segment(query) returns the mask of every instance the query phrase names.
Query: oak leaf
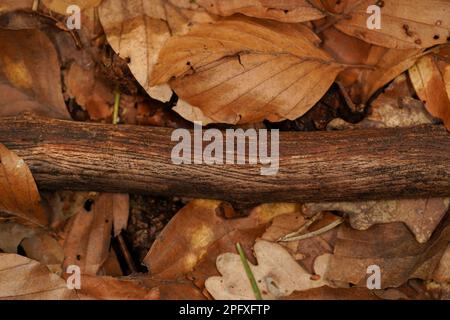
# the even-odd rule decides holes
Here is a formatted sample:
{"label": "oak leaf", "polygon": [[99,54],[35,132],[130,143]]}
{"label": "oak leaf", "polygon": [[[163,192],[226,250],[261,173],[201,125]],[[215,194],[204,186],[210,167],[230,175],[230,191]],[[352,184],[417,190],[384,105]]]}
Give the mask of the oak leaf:
{"label": "oak leaf", "polygon": [[313,215],[323,211],[340,211],[348,214],[351,226],[358,230],[366,230],[375,224],[395,222],[401,222],[405,223],[415,236],[418,242],[422,243],[426,243],[448,210],[450,205],[450,198],[432,198],[428,199],[414,199],[356,202],[320,203],[304,204],[304,212],[308,215]]}
{"label": "oak leaf", "polygon": [[[337,232],[337,228],[334,229],[313,237],[301,240],[282,242],[278,242],[278,244],[284,247],[293,257],[296,261],[310,273],[314,273],[314,264],[317,257],[327,253],[332,253],[334,248],[334,244]],[[273,219],[270,226],[266,230],[261,239],[274,242],[291,233],[296,232],[310,220],[302,213],[296,212],[278,216]],[[321,215],[323,216],[304,231],[306,233],[314,231],[329,223],[327,215]]]}
{"label": "oak leaf", "polygon": [[341,283],[348,283],[362,287],[366,287],[367,268],[372,265],[380,266],[381,273],[381,288],[398,287],[410,279],[415,278],[427,280],[432,278],[447,247],[450,236],[450,227],[448,216],[433,234],[428,242],[421,244],[417,242],[413,235],[403,223],[391,223],[375,225],[364,231],[355,230],[345,225],[341,225],[338,229],[338,234],[333,254],[326,257],[329,261],[328,269],[325,273],[325,278],[329,281]]}
{"label": "oak leaf", "polygon": [[[252,271],[259,288],[264,299],[272,299],[288,296],[295,291],[302,291],[327,285],[327,282],[320,276],[324,266],[316,265],[316,271],[319,278],[317,279],[301,267],[281,245],[267,241],[261,240],[256,242],[254,250],[258,265],[249,265]],[[232,253],[227,253],[220,255],[217,259],[217,268],[223,277],[212,277],[207,279],[205,285],[207,289],[215,299],[224,300],[232,299],[235,300],[249,300],[254,298],[251,286],[241,261],[239,255]]]}

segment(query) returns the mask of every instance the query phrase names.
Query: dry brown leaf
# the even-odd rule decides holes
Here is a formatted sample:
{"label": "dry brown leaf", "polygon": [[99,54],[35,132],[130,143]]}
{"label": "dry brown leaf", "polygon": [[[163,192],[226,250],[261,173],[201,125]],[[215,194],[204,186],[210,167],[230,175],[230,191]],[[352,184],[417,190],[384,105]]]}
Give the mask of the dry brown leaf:
{"label": "dry brown leaf", "polygon": [[408,127],[436,123],[436,119],[429,114],[422,102],[416,99],[408,97],[403,97],[391,98],[382,93],[376,100],[372,102],[371,107],[370,114],[362,121],[353,126],[355,128],[381,128]]}
{"label": "dry brown leaf", "polygon": [[196,0],[195,3],[204,8],[213,14],[223,16],[229,16],[238,13],[257,18],[277,20],[277,21],[295,23],[319,19],[325,16],[323,12],[315,7],[307,0],[287,0],[282,1],[276,0]]}
{"label": "dry brown leaf", "polygon": [[206,297],[202,293],[191,281],[185,280],[175,280],[169,281],[165,280],[163,281],[154,279],[150,277],[146,276],[140,276],[136,278],[140,280],[148,287],[151,288],[158,288],[159,290],[161,300],[206,300]]}
{"label": "dry brown leaf", "polygon": [[51,265],[60,266],[64,259],[64,251],[61,244],[53,237],[47,233],[43,232],[27,237],[22,241],[21,245],[24,251],[26,256],[31,259],[38,261],[45,265]]}
{"label": "dry brown leaf", "polygon": [[123,272],[119,261],[114,249],[112,247],[109,252],[108,258],[106,260],[103,264],[101,269],[99,273],[103,275],[115,277],[119,277],[123,276]]}
{"label": "dry brown leaf", "polygon": [[356,124],[348,123],[341,119],[337,118],[331,121],[327,126],[327,130],[338,130],[364,128],[381,128],[408,127],[426,124],[432,124],[436,123],[436,119],[432,117],[426,109],[423,103],[419,100],[412,98],[414,94],[414,89],[409,85],[409,81],[405,74],[401,74],[371,103],[371,107],[368,115],[361,121]]}
{"label": "dry brown leaf", "polygon": [[96,275],[101,267],[108,257],[109,253],[110,244],[113,219],[113,202],[112,200],[113,194],[101,193],[94,201],[89,211],[83,208],[79,213],[70,220],[68,224],[64,242],[64,255],[65,253],[64,267],[71,265],[77,265],[80,267],[82,274]]}
{"label": "dry brown leaf", "polygon": [[434,272],[433,279],[438,282],[443,283],[450,283],[450,243],[442,257],[440,262],[437,268]]}
{"label": "dry brown leaf", "polygon": [[409,75],[412,83],[419,97],[423,102],[431,115],[442,120],[449,131],[450,129],[450,97],[446,86],[450,86],[446,83],[449,79],[444,77],[450,68],[450,64],[446,63],[443,68],[439,68],[437,56],[431,55],[427,55],[418,60],[414,66],[409,69]]}
{"label": "dry brown leaf", "polygon": [[338,80],[343,86],[347,88],[354,103],[358,104],[360,103],[364,104],[380,89],[412,66],[420,55],[422,51],[421,49],[411,49],[403,50],[391,49],[368,44],[356,38],[347,35],[334,28],[329,28],[323,32],[323,48],[328,52],[339,62],[351,65],[367,66],[364,68],[347,68],[339,74]]}
{"label": "dry brown leaf", "polygon": [[127,227],[130,209],[129,196],[128,194],[113,194],[112,197],[113,214],[113,218],[114,236],[118,236],[121,232],[121,231],[126,229]]}
{"label": "dry brown leaf", "polygon": [[362,70],[359,81],[362,85],[361,94],[361,102],[366,103],[376,91],[394,79],[399,75],[410,68],[415,62],[421,51],[417,49],[403,50],[389,49],[373,46],[370,51],[365,64],[376,66],[374,70]]}
{"label": "dry brown leaf", "polygon": [[12,11],[22,9],[31,9],[33,4],[33,0],[2,0],[0,4],[0,14],[1,14]]}
{"label": "dry brown leaf", "polygon": [[450,205],[450,198],[431,198],[429,199],[415,199],[376,201],[356,202],[320,203],[312,203],[304,205],[304,212],[308,215],[313,215],[322,211],[340,211],[348,214],[351,226],[358,230],[366,230],[375,224],[395,222],[401,222],[405,223],[415,236],[418,242],[422,243],[426,243],[448,210]]}
{"label": "dry brown leaf", "polygon": [[82,10],[83,10],[96,7],[103,1],[101,0],[42,0],[42,2],[47,8],[60,14],[65,15],[72,14],[72,12],[67,12],[68,8],[72,5],[76,5],[77,6]]}
{"label": "dry brown leaf", "polygon": [[300,212],[295,212],[293,213],[285,214],[275,217],[261,238],[264,240],[275,242],[276,241],[283,236],[292,232],[297,231],[300,227],[304,225],[307,220],[305,219],[304,215]]}
{"label": "dry brown leaf", "polygon": [[300,206],[293,204],[278,204],[261,206],[252,211],[249,217],[237,219],[224,219],[224,211],[233,210],[228,204],[219,201],[209,200],[193,200],[176,214],[166,226],[154,243],[144,260],[152,276],[159,279],[176,279],[182,277],[193,270],[202,259],[210,254],[208,250],[212,249],[211,255],[217,254],[213,246],[223,239],[234,241],[241,239],[242,233],[252,233],[258,228],[262,234],[263,228],[275,215],[297,211]]}
{"label": "dry brown leaf", "polygon": [[368,6],[380,3],[373,0],[348,0],[345,11],[350,14],[351,19],[341,19],[335,26],[341,31],[370,43],[390,48],[402,49],[419,48],[427,48],[439,44],[445,43],[450,35],[450,19],[448,19],[450,8],[450,2],[447,0],[396,0],[382,1],[381,10],[381,29],[374,29],[372,30],[367,27],[367,21],[371,15],[367,13]]}
{"label": "dry brown leaf", "polygon": [[[348,35],[332,27],[326,29],[320,34],[323,41],[322,45],[323,49],[330,53],[337,61],[348,64],[360,65],[365,63],[373,45],[367,43],[357,38]],[[357,72],[359,69],[356,69]]]}
{"label": "dry brown leaf", "polygon": [[63,191],[51,192],[52,193],[46,192],[42,193],[42,197],[45,199],[46,203],[52,212],[52,219],[51,226],[56,229],[62,226],[67,220],[75,215],[82,209],[85,204],[87,200],[95,198],[97,194],[94,192],[87,192],[73,191],[61,190]]}
{"label": "dry brown leaf", "polygon": [[0,199],[0,211],[13,216],[17,217],[18,221],[22,223],[39,225],[43,226],[48,224],[48,218],[41,204],[41,199],[34,179],[30,170],[24,161],[14,153],[6,148],[3,144],[0,143],[0,194],[2,195]]}
{"label": "dry brown leaf", "polygon": [[123,277],[121,278],[116,278],[105,276],[95,276],[83,275],[81,279],[81,288],[78,292],[81,299],[117,300],[154,300],[159,299],[159,288],[148,288],[140,281],[135,279]]}
{"label": "dry brown leaf", "polygon": [[[258,22],[248,19],[231,19],[213,24],[194,27],[188,34],[170,39],[163,48],[151,78],[151,85],[161,85],[168,82],[180,98],[191,106],[200,110],[203,116],[189,121],[209,119],[214,122],[231,124],[259,122],[265,119],[276,121],[287,119],[295,119],[307,112],[326,92],[344,66],[337,63],[324,51],[317,47],[318,41],[313,32],[303,25],[280,24],[273,22]],[[189,114],[193,115],[191,107],[186,111],[177,107],[176,111],[187,118]]]}
{"label": "dry brown leaf", "polygon": [[187,278],[192,280],[195,285],[199,288],[204,288],[206,279],[212,276],[219,275],[216,266],[216,261],[218,256],[226,252],[235,253],[236,251],[236,243],[240,243],[242,248],[246,253],[247,258],[253,263],[257,263],[253,257],[253,253],[252,249],[256,239],[261,236],[266,226],[263,225],[252,229],[238,230],[233,231],[214,242],[208,249],[206,253],[198,262],[193,271],[187,274]]}
{"label": "dry brown leaf", "polygon": [[44,33],[38,30],[0,30],[0,42],[2,46],[0,53],[0,97],[0,116],[7,116],[16,115],[26,111],[33,112],[39,115],[63,119],[70,119],[63,99],[60,78],[60,68],[57,55],[53,45]]}
{"label": "dry brown leaf", "polygon": [[0,299],[12,299],[29,300],[33,299],[48,300],[109,299],[127,299],[140,300],[159,299],[159,292],[158,288],[149,288],[144,285],[142,281],[131,278],[96,277],[87,275],[82,275],[80,280],[81,290],[68,290],[66,280],[53,273],[45,266],[38,262],[22,256],[14,254],[8,254],[0,253]]}
{"label": "dry brown leaf", "polygon": [[413,278],[424,279],[431,279],[448,244],[450,238],[449,215],[427,243],[423,244],[418,243],[406,226],[401,223],[391,223],[372,226],[369,230],[362,231],[354,230],[342,224],[338,230],[338,235],[335,245],[334,254],[327,257],[330,261],[325,276],[326,280],[353,284],[362,287],[366,287],[367,268],[372,265],[379,265],[381,272],[381,288],[399,287],[408,280]]}
{"label": "dry brown leaf", "polygon": [[[264,299],[273,299],[288,296],[295,291],[301,291],[323,286],[327,284],[321,276],[318,280],[301,267],[282,246],[271,242],[261,240],[256,242],[254,249],[255,255],[258,262],[258,266],[250,265],[256,281]],[[223,300],[250,300],[255,298],[253,292],[242,263],[238,254],[228,253],[220,255],[217,259],[217,268],[223,277],[211,277],[206,280],[205,285],[210,294],[216,299]],[[317,274],[320,275],[324,266],[316,265],[317,269]]]}
{"label": "dry brown leaf", "polygon": [[431,281],[426,284],[426,286],[427,292],[430,293],[433,298],[439,300],[450,300],[450,283],[438,283]]}
{"label": "dry brown leaf", "polygon": [[[296,261],[297,260],[309,273],[314,273],[314,263],[317,257],[326,253],[332,253],[334,248],[334,243],[336,238],[337,230],[336,228],[317,236],[307,239],[285,242],[279,242],[279,244],[288,250]],[[308,221],[302,213],[296,212],[297,213],[286,214],[278,216],[273,219],[271,224],[266,230],[261,239],[274,242],[286,235],[297,231]],[[320,219],[315,223],[314,223],[304,232],[309,232],[317,229],[323,226],[324,223],[327,224],[327,217],[324,219]]]}
{"label": "dry brown leaf", "polygon": [[70,98],[74,98],[78,105],[84,108],[89,114],[91,120],[99,120],[108,118],[112,113],[112,107],[114,103],[114,96],[113,89],[102,79],[95,76],[96,70],[92,68],[85,69],[77,63],[72,63],[65,77],[66,80],[67,92]]}
{"label": "dry brown leaf", "polygon": [[66,281],[55,274],[51,273],[47,267],[33,260],[14,254],[4,254],[0,253],[0,299],[13,299],[28,300],[32,299],[47,300],[67,300],[78,299],[75,291],[69,290],[67,287]]}
{"label": "dry brown leaf", "polygon": [[6,222],[4,223],[0,223],[0,248],[3,252],[8,253],[17,253],[18,247],[24,238],[33,236],[37,232],[37,228],[31,228],[23,225],[10,222]]}
{"label": "dry brown leaf", "polygon": [[[76,205],[77,213],[68,223],[64,232],[61,236],[64,238],[64,266],[72,265],[76,265],[80,266],[82,274],[93,275],[99,274],[100,269],[109,258],[111,258],[110,249],[111,235],[117,236],[127,226],[129,211],[129,198],[128,194],[121,194],[103,193],[97,194],[93,193],[89,193],[89,198],[85,198],[87,193],[74,193],[80,194],[81,198],[88,200],[81,205]],[[114,234],[111,233],[114,227]]]}
{"label": "dry brown leaf", "polygon": [[365,288],[333,288],[326,286],[321,287],[303,291],[297,291],[288,296],[283,299],[287,300],[380,300],[373,291]]}
{"label": "dry brown leaf", "polygon": [[152,72],[160,51],[166,41],[172,36],[186,33],[193,24],[202,22],[207,23],[213,20],[210,15],[201,10],[191,10],[175,6],[170,0],[153,0],[149,1],[135,0],[104,0],[99,9],[99,16],[109,43],[117,54],[124,59],[129,61],[129,67],[136,79],[151,96],[162,101],[169,101],[173,93],[168,86],[151,87],[149,77]]}

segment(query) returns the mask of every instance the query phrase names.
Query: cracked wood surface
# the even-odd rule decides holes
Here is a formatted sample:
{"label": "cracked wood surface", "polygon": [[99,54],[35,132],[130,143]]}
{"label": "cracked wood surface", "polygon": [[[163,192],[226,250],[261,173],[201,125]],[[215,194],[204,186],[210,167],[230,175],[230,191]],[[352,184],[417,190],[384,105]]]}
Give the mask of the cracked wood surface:
{"label": "cracked wood surface", "polygon": [[280,132],[280,161],[278,175],[260,176],[261,165],[174,165],[171,160],[171,150],[178,143],[170,141],[173,129],[124,125],[118,126],[58,120],[28,116],[0,118],[0,142],[23,158],[30,168],[40,190],[58,190],[62,189],[130,193],[156,194],[160,195],[223,199],[236,203],[246,203],[304,201],[341,201],[441,196],[450,196],[450,135],[443,126],[430,125],[408,128],[382,129],[368,129],[327,132]]}

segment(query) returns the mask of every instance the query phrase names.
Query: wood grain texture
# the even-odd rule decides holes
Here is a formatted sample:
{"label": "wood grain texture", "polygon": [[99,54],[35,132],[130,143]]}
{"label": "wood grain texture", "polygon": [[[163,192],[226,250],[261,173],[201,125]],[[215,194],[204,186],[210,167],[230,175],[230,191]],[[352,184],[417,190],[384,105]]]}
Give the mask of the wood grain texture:
{"label": "wood grain texture", "polygon": [[278,174],[273,176],[260,176],[260,165],[173,165],[170,159],[171,151],[176,142],[171,142],[172,129],[124,125],[118,126],[65,121],[27,116],[0,118],[0,141],[23,158],[30,168],[40,189],[57,190],[62,189],[151,194],[203,198],[212,198],[247,203],[294,201],[336,201],[441,196],[450,196],[450,134],[441,126],[423,126],[411,128],[353,130],[352,131],[303,133],[293,132],[280,133],[280,168]]}

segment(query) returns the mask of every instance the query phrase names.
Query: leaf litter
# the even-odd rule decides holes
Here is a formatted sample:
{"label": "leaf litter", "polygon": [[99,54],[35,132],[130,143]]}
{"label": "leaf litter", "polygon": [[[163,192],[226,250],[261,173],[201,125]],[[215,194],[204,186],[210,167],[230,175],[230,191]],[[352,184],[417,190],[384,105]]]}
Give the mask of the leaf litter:
{"label": "leaf litter", "polygon": [[[445,15],[450,9],[448,0],[382,1],[381,14],[387,13],[382,30],[366,28],[366,9],[373,1],[279,1],[167,0],[135,1],[113,0],[69,1],[80,7],[85,27],[75,33],[65,27],[68,1],[42,0],[37,8],[32,8],[33,1],[4,1],[0,6],[0,37],[3,45],[0,54],[0,117],[29,112],[54,118],[112,123],[114,98],[120,92],[115,122],[176,128],[190,127],[193,120],[217,126],[245,126],[306,131],[399,127],[441,123],[450,128],[450,75],[448,41],[450,27]],[[240,243],[263,299],[450,299],[449,198],[383,200],[379,201],[293,204],[283,203],[262,204],[256,208],[235,209],[229,204],[217,200],[151,197],[70,191],[40,192],[24,160],[0,143],[0,299],[254,299],[255,295],[235,245]],[[382,268],[382,288],[375,290],[366,289],[367,268],[372,264]],[[82,290],[69,290],[66,285],[68,265],[79,266],[83,280]]]}

